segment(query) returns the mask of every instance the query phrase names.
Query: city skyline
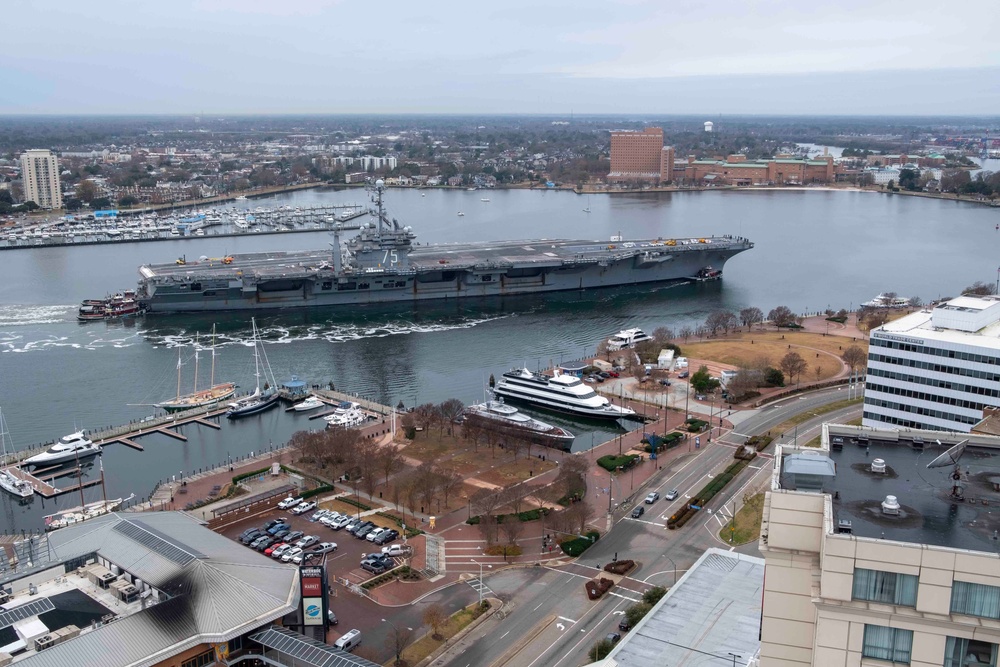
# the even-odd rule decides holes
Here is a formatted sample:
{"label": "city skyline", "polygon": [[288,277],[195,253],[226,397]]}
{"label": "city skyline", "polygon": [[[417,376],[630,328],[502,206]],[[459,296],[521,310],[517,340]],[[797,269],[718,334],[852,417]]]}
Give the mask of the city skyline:
{"label": "city skyline", "polygon": [[23,2],[7,9],[12,25],[45,25],[44,49],[33,30],[11,31],[7,39],[14,57],[0,74],[1,114],[127,113],[149,114],[326,113],[439,113],[836,114],[971,115],[995,113],[1000,103],[1000,49],[990,37],[1000,20],[986,1],[967,2],[964,13],[932,2],[911,2],[904,16],[891,6],[848,2],[820,9],[779,2],[762,5],[726,2],[708,9],[697,3],[587,2],[564,6],[509,3],[501,10],[446,3],[432,7],[391,3],[376,15],[367,8],[333,0],[281,4],[259,1],[191,0],[179,5],[135,5],[118,0],[102,0],[97,7],[64,4],[44,11]]}

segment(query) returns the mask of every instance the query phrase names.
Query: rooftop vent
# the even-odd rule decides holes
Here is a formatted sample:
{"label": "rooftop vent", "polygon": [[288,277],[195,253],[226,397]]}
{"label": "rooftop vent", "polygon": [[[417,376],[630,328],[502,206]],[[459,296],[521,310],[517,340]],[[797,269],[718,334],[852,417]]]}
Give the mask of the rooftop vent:
{"label": "rooftop vent", "polygon": [[892,495],[887,495],[885,499],[881,504],[883,514],[890,515],[898,515],[900,510],[900,505],[896,497]]}
{"label": "rooftop vent", "polygon": [[852,527],[852,523],[850,520],[840,519],[837,526],[837,533],[842,534],[852,534],[853,530]]}
{"label": "rooftop vent", "polygon": [[882,474],[886,474],[886,463],[884,459],[879,458],[875,458],[872,462],[871,467],[871,472],[876,473]]}

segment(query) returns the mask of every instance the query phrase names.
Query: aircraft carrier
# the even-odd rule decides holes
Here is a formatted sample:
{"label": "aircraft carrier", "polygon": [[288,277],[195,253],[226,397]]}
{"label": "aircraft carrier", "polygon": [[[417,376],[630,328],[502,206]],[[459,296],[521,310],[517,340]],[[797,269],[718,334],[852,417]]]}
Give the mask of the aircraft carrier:
{"label": "aircraft carrier", "polygon": [[[140,267],[137,297],[144,311],[156,313],[293,308],[526,294],[652,283],[684,279],[701,280],[720,278],[723,265],[732,256],[754,246],[747,238],[727,236],[679,239],[625,240],[616,236],[609,241],[583,240],[527,240],[419,246],[412,229],[388,218],[383,207],[384,186],[380,180],[374,186],[372,220],[359,224],[342,224],[335,228],[332,250],[250,253]],[[340,234],[355,229],[358,234],[342,244]]]}

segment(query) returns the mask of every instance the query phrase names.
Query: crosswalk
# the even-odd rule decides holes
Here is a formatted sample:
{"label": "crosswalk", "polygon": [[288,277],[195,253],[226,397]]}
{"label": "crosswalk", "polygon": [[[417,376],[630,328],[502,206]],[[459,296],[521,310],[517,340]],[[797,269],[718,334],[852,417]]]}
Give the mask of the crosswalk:
{"label": "crosswalk", "polygon": [[477,577],[466,580],[466,581],[477,593],[483,597],[496,597],[496,595],[492,589]]}

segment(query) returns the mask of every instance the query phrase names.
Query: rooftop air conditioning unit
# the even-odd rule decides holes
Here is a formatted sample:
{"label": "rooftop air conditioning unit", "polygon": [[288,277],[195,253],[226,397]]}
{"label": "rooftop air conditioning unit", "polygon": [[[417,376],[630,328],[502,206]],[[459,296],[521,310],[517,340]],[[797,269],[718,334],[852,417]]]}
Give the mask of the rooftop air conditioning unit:
{"label": "rooftop air conditioning unit", "polygon": [[881,504],[883,514],[890,515],[898,515],[900,511],[900,505],[896,497],[892,495],[887,495],[885,499]]}
{"label": "rooftop air conditioning unit", "polygon": [[876,473],[882,474],[886,474],[886,463],[884,459],[879,458],[875,458],[872,462],[871,467],[871,472]]}
{"label": "rooftop air conditioning unit", "polygon": [[852,534],[853,530],[852,527],[852,523],[850,520],[840,519],[837,526],[837,533],[842,534]]}
{"label": "rooftop air conditioning unit", "polygon": [[35,639],[34,643],[36,651],[41,651],[48,648],[52,647],[55,643],[55,639],[50,635],[45,635]]}

